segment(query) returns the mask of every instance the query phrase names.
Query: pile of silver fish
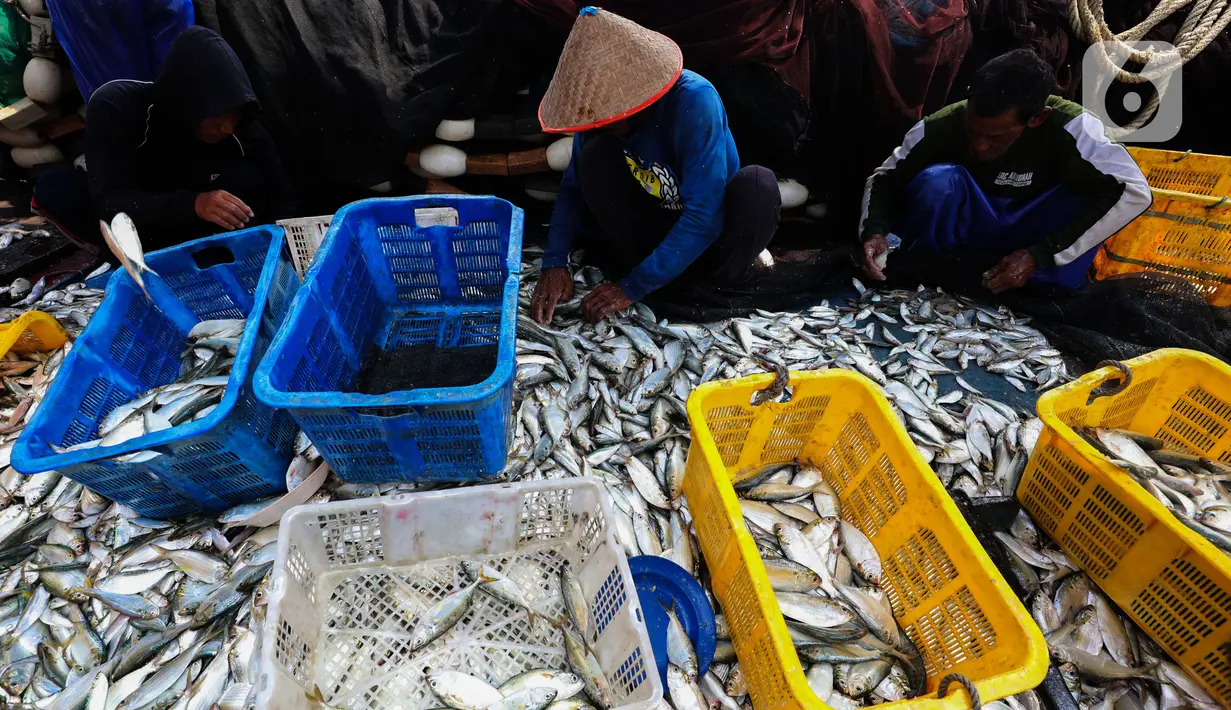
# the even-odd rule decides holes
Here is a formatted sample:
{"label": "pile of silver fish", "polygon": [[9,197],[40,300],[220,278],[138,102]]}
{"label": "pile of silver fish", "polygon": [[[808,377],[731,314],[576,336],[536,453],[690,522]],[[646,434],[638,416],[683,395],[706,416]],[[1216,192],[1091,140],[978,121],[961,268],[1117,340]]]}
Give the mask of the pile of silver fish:
{"label": "pile of silver fish", "polygon": [[1137,628],[1049,538],[1041,534],[1024,510],[1018,515],[1008,533],[996,533],[1028,587],[1028,597],[1023,600],[1047,640],[1053,663],[1058,665],[1067,686],[1081,707],[1154,710],[1173,710],[1178,708],[1211,709],[1220,707],[1185,670],[1171,662],[1146,634]]}
{"label": "pile of silver fish", "polygon": [[[103,446],[113,446],[146,434],[171,428],[186,422],[202,419],[211,413],[223,397],[245,325],[244,319],[201,321],[188,332],[188,345],[182,354],[181,373],[175,381],[152,389],[133,400],[112,409],[99,424],[95,438],[66,447],[51,447],[59,453]],[[160,455],[151,451],[141,451],[117,459],[126,462],[137,462]]]}
{"label": "pile of silver fish", "polygon": [[[800,312],[762,312],[713,324],[659,324],[649,308],[636,303],[625,317],[587,326],[579,318],[581,295],[597,277],[592,269],[581,269],[574,299],[557,307],[555,324],[544,328],[524,316],[520,319],[516,387],[521,398],[509,473],[512,478],[584,475],[607,460],[643,454],[661,478],[674,457],[673,449],[687,429],[684,403],[694,387],[711,380],[740,377],[781,366],[804,371],[840,367],[860,372],[883,387],[925,459],[934,466],[944,485],[980,497],[1014,490],[1042,424],[989,397],[960,376],[972,362],[1024,389],[1028,379],[1042,389],[1069,380],[1062,358],[1039,333],[1006,309],[994,310],[964,298],[924,289],[874,292],[855,282],[861,296],[852,304],[832,306],[825,302]],[[953,374],[959,387],[941,395],[937,378]],[[527,304],[534,276],[524,273],[523,306]],[[889,353],[878,357],[874,348],[887,348]],[[914,334],[910,341],[895,333]]]}
{"label": "pile of silver fish", "polygon": [[0,478],[10,502],[0,515],[0,554],[5,570],[0,580],[0,624],[6,632],[0,646],[0,680],[5,706],[61,710],[120,708],[242,708],[250,705],[264,610],[262,599],[253,593],[272,565],[278,528],[236,530],[228,537],[214,521],[205,519],[176,524],[146,519],[53,472],[23,478],[7,468]]}
{"label": "pile of silver fish", "polygon": [[550,669],[535,669],[518,674],[495,686],[478,677],[457,671],[431,670],[425,675],[427,683],[447,707],[459,710],[536,710],[583,710],[594,707],[578,696],[587,685],[580,676],[570,672]]}
{"label": "pile of silver fish", "polygon": [[[860,371],[885,387],[921,451],[948,484],[977,496],[1011,491],[1038,434],[1039,425],[958,379],[959,391],[940,393],[937,378],[960,373],[972,361],[1000,374],[1020,390],[1051,386],[1067,379],[1062,359],[1022,317],[934,290],[864,291],[851,305],[822,305],[797,313],[762,313],[707,325],[661,323],[642,305],[594,327],[580,322],[579,297],[602,278],[594,269],[578,269],[578,297],[559,308],[557,321],[545,329],[522,318],[519,331],[515,444],[507,474],[516,480],[595,475],[606,481],[616,503],[619,541],[630,554],[662,554],[706,579],[682,488],[688,441],[684,400],[700,382],[764,372],[767,362],[800,370],[841,367]],[[278,517],[292,505],[423,490],[411,484],[346,484],[321,471],[309,441],[302,440],[288,472],[288,495],[237,507],[216,518],[171,523],[146,519],[51,471],[26,478],[7,465],[12,446],[71,348],[71,342],[55,352],[5,356],[0,367],[0,593],[0,698],[6,707],[69,710],[176,708],[237,710],[254,706],[255,669],[265,608],[263,582],[273,558]],[[1059,620],[1041,616],[1046,631],[1066,631],[1051,644],[1077,698],[1087,707],[1148,708],[1206,707],[1207,697],[1113,607],[1104,608],[1092,584],[1083,603],[1073,595],[1081,577],[1057,550],[1021,524],[1013,537],[1039,580],[1035,597],[1046,597]],[[682,628],[670,637],[669,703],[679,710],[750,708],[731,643],[722,641],[708,673],[696,675]],[[94,292],[74,285],[45,297],[48,286],[16,282],[7,289],[22,305],[0,312],[0,320],[11,320],[30,306],[52,313],[75,336],[100,300]],[[810,585],[821,573],[791,559],[773,526],[757,535],[770,572],[780,584]],[[584,692],[561,698],[589,666],[578,651],[570,655],[572,670],[542,669],[551,678],[519,681],[526,688],[555,684],[557,710],[580,710],[584,704],[602,704]],[[892,647],[857,612],[849,627],[862,624],[873,633],[828,647],[855,654]],[[1092,604],[1099,624],[1114,616],[1121,626],[1098,632],[1105,646],[1095,653],[1087,614],[1079,611]],[[1109,681],[1105,661],[1124,651],[1115,629],[1122,628],[1132,654]],[[1027,693],[986,706],[1036,710],[1039,698]],[[851,560],[833,547],[829,572],[837,585]],[[811,679],[823,684],[826,664],[833,664],[837,692],[840,661],[816,661]],[[523,299],[528,299],[539,267],[528,263],[523,273]],[[767,504],[783,516],[808,514],[777,499]],[[902,679],[908,664],[887,650],[894,662],[888,678]],[[510,691],[511,709],[534,701],[533,694]],[[784,529],[788,548],[798,538]]]}
{"label": "pile of silver fish", "polygon": [[1179,520],[1225,553],[1231,554],[1231,467],[1214,460],[1167,448],[1167,442],[1150,436],[1116,429],[1090,428],[1077,432],[1114,463],[1129,472],[1137,482],[1171,512]]}
{"label": "pile of silver fish", "polygon": [[20,241],[27,237],[31,237],[37,239],[45,238],[51,235],[51,232],[45,229],[39,229],[27,230],[9,225],[0,226],[0,249],[4,249],[8,247],[15,241]]}
{"label": "pile of silver fish", "polygon": [[[882,587],[882,566],[877,550],[859,528],[840,518],[840,502],[816,467],[777,466],[738,485],[746,525],[756,543],[801,661],[808,662],[807,679],[816,696],[836,710],[907,699],[922,693],[927,683],[922,658],[912,642],[898,625]],[[733,675],[728,675],[728,693]]]}
{"label": "pile of silver fish", "polygon": [[[90,288],[81,282],[72,283],[61,289],[51,289],[50,285],[56,283],[54,275],[51,281],[45,276],[32,285],[28,279],[16,278],[9,286],[0,288],[0,296],[7,296],[13,299],[12,306],[0,308],[0,324],[14,320],[29,310],[38,310],[53,316],[72,338],[80,334],[102,301],[104,291]],[[92,278],[107,272],[110,268],[110,264],[103,264],[85,277]]]}

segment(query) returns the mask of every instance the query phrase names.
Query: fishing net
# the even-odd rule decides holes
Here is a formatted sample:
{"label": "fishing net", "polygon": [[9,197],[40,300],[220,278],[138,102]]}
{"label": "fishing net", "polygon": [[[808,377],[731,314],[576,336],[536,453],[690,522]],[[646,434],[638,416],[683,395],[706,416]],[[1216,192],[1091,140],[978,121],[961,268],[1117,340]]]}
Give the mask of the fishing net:
{"label": "fishing net", "polygon": [[1091,366],[1105,359],[1129,359],[1161,347],[1179,347],[1203,352],[1226,360],[1231,359],[1231,308],[1211,306],[1197,288],[1184,279],[1157,273],[1125,275],[1092,283],[1069,295],[1033,295],[1024,292],[1002,294],[1002,300],[1017,312],[1035,316],[1033,325],[1047,336],[1055,347]]}

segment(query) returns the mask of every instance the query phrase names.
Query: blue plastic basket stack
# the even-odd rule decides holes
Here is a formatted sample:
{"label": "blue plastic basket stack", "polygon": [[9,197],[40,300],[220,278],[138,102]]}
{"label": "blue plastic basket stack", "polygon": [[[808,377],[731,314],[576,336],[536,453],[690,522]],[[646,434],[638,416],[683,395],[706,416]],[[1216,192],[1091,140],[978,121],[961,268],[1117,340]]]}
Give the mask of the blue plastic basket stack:
{"label": "blue plastic basket stack", "polygon": [[[149,517],[178,517],[199,512],[213,512],[285,491],[285,477],[298,431],[291,416],[261,403],[254,394],[250,377],[286,315],[300,282],[284,249],[282,228],[257,227],[191,242],[147,255],[147,264],[160,275],[146,280],[153,300],[148,300],[126,271],[113,275],[104,301],[66,359],[53,384],[14,448],[11,462],[18,471],[29,474],[53,469]],[[207,417],[111,446],[56,453],[52,445],[61,449],[96,438],[100,422],[116,407],[177,378],[188,331],[200,320],[242,317],[248,319],[223,399]],[[123,460],[140,451],[154,451],[161,455],[137,462]]]}
{"label": "blue plastic basket stack", "polygon": [[[271,406],[288,410],[338,475],[351,482],[470,480],[494,476],[505,466],[511,429],[516,317],[523,218],[521,210],[496,197],[426,196],[359,201],[338,211],[286,321],[258,369],[254,383],[258,397]],[[377,394],[358,392],[360,373],[369,356],[410,348],[426,355],[480,346],[496,346],[494,370],[474,373],[476,385],[452,387],[427,387]],[[456,224],[439,224],[440,209],[456,210]]]}

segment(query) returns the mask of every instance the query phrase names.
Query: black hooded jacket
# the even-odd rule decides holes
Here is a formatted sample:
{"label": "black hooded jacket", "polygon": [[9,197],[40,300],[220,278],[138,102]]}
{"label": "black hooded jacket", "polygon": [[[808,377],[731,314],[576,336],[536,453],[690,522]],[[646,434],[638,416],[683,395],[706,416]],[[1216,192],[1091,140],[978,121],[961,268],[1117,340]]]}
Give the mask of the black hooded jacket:
{"label": "black hooded jacket", "polygon": [[[279,162],[274,142],[254,117],[259,106],[247,74],[232,49],[218,34],[204,27],[190,27],[178,36],[168,52],[159,78],[154,83],[117,79],[98,88],[90,98],[87,114],[86,159],[92,197],[100,217],[109,220],[119,211],[130,215],[139,229],[158,233],[155,243],[170,244],[223,230],[197,217],[194,200],[200,193],[222,188],[214,181],[221,174],[240,171],[256,176],[253,195],[237,194],[256,212],[253,225],[291,216],[293,208],[291,186]],[[234,135],[212,146],[195,138],[195,129],[201,120],[239,108],[245,115]]]}

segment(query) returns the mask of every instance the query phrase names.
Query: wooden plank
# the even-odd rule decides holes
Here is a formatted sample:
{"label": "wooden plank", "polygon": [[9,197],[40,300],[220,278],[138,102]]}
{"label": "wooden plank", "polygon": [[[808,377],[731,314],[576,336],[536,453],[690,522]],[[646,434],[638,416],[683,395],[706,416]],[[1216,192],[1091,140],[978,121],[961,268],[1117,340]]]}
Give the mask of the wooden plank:
{"label": "wooden plank", "polygon": [[508,155],[508,175],[521,175],[549,171],[550,167],[547,160],[546,148],[542,147],[531,150],[514,152]]}
{"label": "wooden plank", "polygon": [[466,159],[466,173],[474,175],[488,175],[505,176],[509,175],[508,155],[504,154],[469,155]]}
{"label": "wooden plank", "polygon": [[0,109],[0,123],[11,130],[19,130],[47,117],[50,113],[47,108],[26,97],[15,103]]}
{"label": "wooden plank", "polygon": [[46,135],[49,139],[54,140],[59,138],[85,129],[85,122],[79,115],[74,112],[61,117],[40,127],[40,131]]}

